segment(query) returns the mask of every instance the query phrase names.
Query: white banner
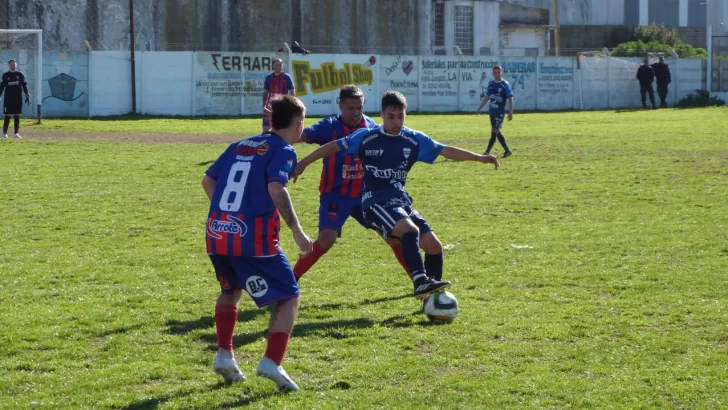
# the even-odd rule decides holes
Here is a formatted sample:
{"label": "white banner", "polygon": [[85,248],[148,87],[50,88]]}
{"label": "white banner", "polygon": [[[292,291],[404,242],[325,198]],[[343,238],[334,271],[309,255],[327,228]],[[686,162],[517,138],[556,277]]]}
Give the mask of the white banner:
{"label": "white banner", "polygon": [[459,104],[459,57],[449,56],[435,56],[431,57],[420,57],[420,67],[419,84],[420,88],[419,111],[443,112],[457,111]]}
{"label": "white banner", "polygon": [[417,56],[412,56],[400,55],[398,56],[380,56],[380,60],[377,65],[379,66],[379,95],[368,97],[375,99],[377,109],[381,111],[381,95],[388,90],[395,90],[400,92],[407,98],[408,111],[419,111],[419,61]]}

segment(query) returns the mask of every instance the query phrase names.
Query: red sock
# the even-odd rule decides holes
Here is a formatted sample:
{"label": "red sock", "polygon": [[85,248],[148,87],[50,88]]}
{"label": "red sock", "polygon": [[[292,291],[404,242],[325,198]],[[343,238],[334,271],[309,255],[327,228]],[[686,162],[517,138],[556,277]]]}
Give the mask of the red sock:
{"label": "red sock", "polygon": [[401,244],[398,244],[391,247],[398,261],[402,266],[406,272],[409,278],[410,273],[405,260],[404,257]]}
{"label": "red sock", "polygon": [[304,275],[327,251],[322,248],[318,241],[313,242],[313,250],[308,254],[299,258],[294,268],[294,276],[298,279]]}
{"label": "red sock", "polygon": [[282,362],[285,355],[290,338],[290,334],[281,332],[268,333],[267,349],[264,356],[272,360],[278,365],[280,366]]}
{"label": "red sock", "polygon": [[238,313],[238,308],[234,305],[216,305],[215,310],[215,319],[218,347],[225,350],[232,351],[233,349],[233,335]]}

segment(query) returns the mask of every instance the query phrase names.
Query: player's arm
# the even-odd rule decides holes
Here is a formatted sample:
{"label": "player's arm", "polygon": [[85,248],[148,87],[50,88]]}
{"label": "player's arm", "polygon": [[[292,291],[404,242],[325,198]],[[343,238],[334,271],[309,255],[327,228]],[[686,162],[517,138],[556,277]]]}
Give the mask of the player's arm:
{"label": "player's arm", "polygon": [[514,108],[514,97],[512,96],[508,98],[509,108],[508,119],[509,121],[512,120],[513,116]]}
{"label": "player's arm", "polygon": [[499,167],[499,163],[498,159],[494,156],[489,154],[485,155],[480,155],[466,150],[451,146],[445,146],[440,153],[440,156],[451,160],[458,161],[474,161],[486,163],[490,163],[494,164],[496,171]]}
{"label": "player's arm", "polygon": [[203,189],[210,200],[212,200],[213,195],[216,187],[216,181],[213,179],[206,175],[205,174],[202,181],[202,185]]}
{"label": "player's arm", "polygon": [[476,115],[478,115],[479,116],[482,109],[487,103],[490,97],[490,95],[486,94],[481,102],[481,103],[477,110],[476,111]]}
{"label": "player's arm", "polygon": [[24,75],[21,74],[21,82],[22,88],[24,92],[27,99],[28,99],[32,96],[31,95],[28,90]]}
{"label": "player's arm", "polygon": [[309,143],[311,140],[308,131],[304,129],[299,139],[295,141],[294,140],[294,144],[299,143]]}
{"label": "player's arm", "polygon": [[305,234],[296,214],[287,188],[281,182],[272,182],[268,184],[268,191],[280,215],[292,232],[294,239],[302,254],[308,254],[312,249],[312,242],[309,237]]}
{"label": "player's arm", "polygon": [[0,81],[0,97],[1,97],[4,91],[6,85],[4,76],[2,79],[2,81]]}
{"label": "player's arm", "polygon": [[323,145],[304,158],[298,162],[296,169],[293,175],[295,181],[305,170],[307,166],[316,161],[323,158],[341,151],[338,141],[332,141]]}
{"label": "player's arm", "polygon": [[267,101],[268,101],[269,91],[266,89],[265,89],[263,94],[263,98],[262,103],[264,109],[265,109]]}

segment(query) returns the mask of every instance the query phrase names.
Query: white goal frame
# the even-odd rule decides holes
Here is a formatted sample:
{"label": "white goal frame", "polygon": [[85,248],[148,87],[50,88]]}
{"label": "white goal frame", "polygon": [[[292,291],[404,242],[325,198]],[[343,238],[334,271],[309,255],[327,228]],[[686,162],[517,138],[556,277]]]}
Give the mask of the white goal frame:
{"label": "white goal frame", "polygon": [[35,34],[37,38],[38,44],[36,63],[36,72],[37,74],[35,95],[37,103],[37,123],[41,125],[42,119],[42,101],[43,79],[43,30],[37,29],[0,29],[0,34],[4,33],[15,34]]}

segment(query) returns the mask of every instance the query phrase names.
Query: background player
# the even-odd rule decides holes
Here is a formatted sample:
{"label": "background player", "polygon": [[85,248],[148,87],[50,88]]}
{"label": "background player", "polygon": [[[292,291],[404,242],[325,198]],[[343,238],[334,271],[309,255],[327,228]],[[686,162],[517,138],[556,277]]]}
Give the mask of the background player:
{"label": "background player", "polygon": [[506,158],[512,154],[501,131],[505,114],[505,103],[507,99],[509,104],[508,121],[512,121],[514,108],[514,100],[512,91],[510,85],[506,80],[502,79],[502,67],[496,65],[492,72],[494,79],[489,82],[485,95],[480,105],[476,111],[476,115],[480,115],[481,110],[489,100],[490,102],[489,110],[491,125],[491,136],[486,150],[484,154],[489,154],[497,138],[504,150],[503,158]]}
{"label": "background player", "polygon": [[17,67],[17,61],[12,58],[9,62],[9,71],[2,75],[2,81],[0,84],[0,98],[5,90],[3,134],[0,138],[7,138],[7,131],[9,127],[10,117],[13,116],[14,120],[14,124],[15,138],[22,138],[19,134],[20,120],[20,115],[22,114],[23,92],[25,96],[25,101],[28,105],[31,95],[28,91],[27,85],[23,73],[16,71]]}
{"label": "background player", "polygon": [[289,262],[279,246],[280,216],[284,219],[301,251],[307,254],[312,249],[311,241],[303,231],[293,207],[286,186],[296,165],[296,152],[290,144],[299,139],[304,127],[305,107],[301,101],[291,96],[281,96],[271,101],[272,132],[233,143],[207,170],[202,185],[211,202],[206,230],[207,250],[221,287],[215,310],[218,351],[213,368],[228,382],[238,381],[244,378],[233,356],[233,334],[238,312],[237,306],[244,288],[259,307],[273,304],[268,330],[268,340],[266,352],[257,369],[258,375],[273,380],[281,390],[299,390],[297,386],[280,365],[286,352],[298,310],[300,293]]}
{"label": "background player", "polygon": [[[383,236],[396,238],[401,241],[405,259],[414,285],[414,296],[421,299],[433,292],[448,288],[451,282],[441,281],[442,276],[443,258],[441,244],[424,218],[411,207],[412,199],[404,189],[408,172],[417,161],[433,163],[439,155],[449,159],[463,161],[468,160],[494,164],[497,170],[499,163],[493,155],[480,155],[454,147],[445,146],[434,141],[423,133],[403,127],[407,108],[405,96],[396,91],[388,91],[382,99],[382,109],[383,125],[373,129],[361,130],[345,138],[330,142],[316,150],[299,163],[294,176],[300,175],[311,162],[338,152],[358,155],[364,167],[364,193],[361,200],[365,217],[370,226],[381,231]],[[439,250],[437,255],[426,254],[424,262],[419,250],[420,241],[436,243]]]}
{"label": "background player", "polygon": [[[334,244],[341,235],[343,225],[350,216],[366,228],[372,228],[365,222],[361,204],[363,177],[363,166],[356,155],[341,152],[324,158],[320,185],[319,230],[318,239],[314,242],[312,253],[299,258],[294,268],[294,273],[297,279],[303,276]],[[347,136],[358,129],[376,127],[376,123],[363,113],[364,96],[361,89],[354,85],[347,85],[340,90],[339,99],[340,114],[327,118],[304,130],[300,141],[321,145]],[[407,270],[400,245],[395,239],[387,240],[400,263]]]}
{"label": "background player", "polygon": [[[283,65],[282,59],[277,58],[272,61],[274,72],[265,77],[264,83],[263,104],[264,113],[271,99],[277,95],[290,95],[295,96],[295,91],[292,77],[288,74],[282,71]],[[270,129],[270,123],[264,114],[263,123],[263,128],[262,132],[264,133]]]}

